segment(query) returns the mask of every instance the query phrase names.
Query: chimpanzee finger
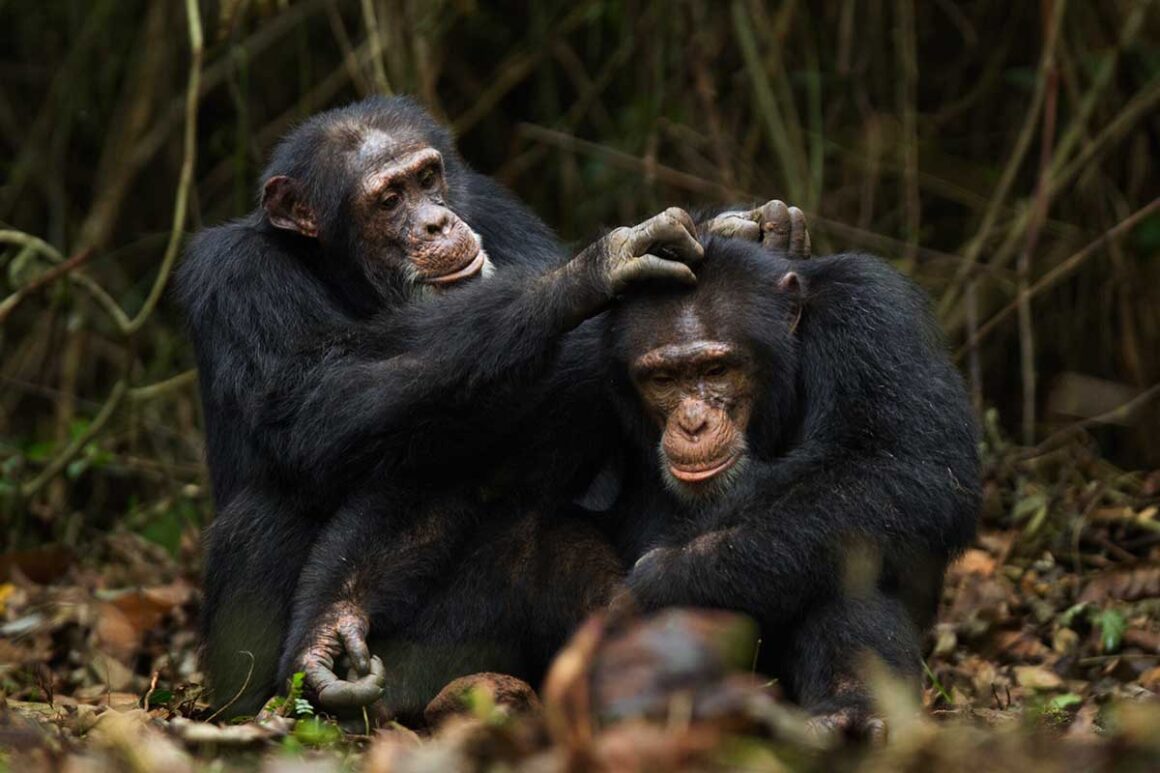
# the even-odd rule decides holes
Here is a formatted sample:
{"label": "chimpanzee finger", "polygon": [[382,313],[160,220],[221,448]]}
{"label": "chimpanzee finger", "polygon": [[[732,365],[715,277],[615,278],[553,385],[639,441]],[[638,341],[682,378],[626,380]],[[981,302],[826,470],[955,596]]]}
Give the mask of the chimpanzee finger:
{"label": "chimpanzee finger", "polygon": [[660,215],[677,220],[678,223],[685,228],[694,239],[697,237],[697,229],[695,221],[687,211],[679,207],[670,207]]}
{"label": "chimpanzee finger", "polygon": [[629,247],[633,256],[642,255],[650,251],[661,250],[672,254],[673,258],[682,262],[691,264],[699,262],[703,257],[703,248],[696,238],[696,228],[690,216],[680,208],[672,208],[646,221],[633,229]]}
{"label": "chimpanzee finger", "polygon": [[380,659],[374,656],[370,661],[368,674],[354,680],[341,680],[330,669],[318,665],[306,676],[314,685],[319,706],[329,712],[362,707],[375,702],[381,697],[385,684],[385,669]]}
{"label": "chimpanzee finger", "polygon": [[791,229],[788,248],[788,256],[793,259],[808,259],[810,255],[810,238],[804,213],[797,207],[789,207],[788,213],[791,223]]}
{"label": "chimpanzee finger", "polygon": [[370,654],[365,638],[365,634],[362,624],[351,622],[342,624],[338,628],[337,633],[345,650],[346,655],[352,667],[361,675],[366,674],[370,667]]}
{"label": "chimpanzee finger", "polygon": [[888,726],[885,720],[879,717],[873,717],[866,720],[862,726],[862,735],[871,745],[876,747],[885,745],[889,737]]}
{"label": "chimpanzee finger", "polygon": [[756,210],[749,212],[734,212],[724,213],[713,218],[702,225],[702,231],[707,234],[727,238],[735,238],[750,241],[758,241],[762,235],[761,227],[756,218]]}
{"label": "chimpanzee finger", "polygon": [[653,254],[647,254],[633,258],[612,271],[611,278],[614,292],[620,292],[630,285],[642,281],[658,279],[670,279],[689,285],[696,284],[696,276],[688,266],[674,260],[666,260]]}
{"label": "chimpanzee finger", "polygon": [[761,207],[762,233],[762,246],[770,250],[788,251],[793,226],[789,209],[785,203],[779,200],[771,200]]}

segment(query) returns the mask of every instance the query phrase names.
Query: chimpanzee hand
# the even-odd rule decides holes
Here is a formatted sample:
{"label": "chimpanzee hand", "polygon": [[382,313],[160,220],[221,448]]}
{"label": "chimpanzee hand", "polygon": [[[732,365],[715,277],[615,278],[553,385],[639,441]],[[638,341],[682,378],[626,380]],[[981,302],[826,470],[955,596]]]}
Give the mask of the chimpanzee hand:
{"label": "chimpanzee hand", "polygon": [[804,214],[798,207],[788,206],[780,200],[771,200],[761,207],[753,210],[725,212],[700,225],[707,234],[760,242],[766,249],[785,252],[791,259],[808,259],[810,255],[810,239]]}
{"label": "chimpanzee hand", "polygon": [[[368,621],[358,606],[349,601],[340,601],[334,605],[315,627],[313,636],[297,659],[296,669],[304,672],[307,695],[324,711],[337,712],[370,705],[381,698],[385,683],[385,670],[381,659],[370,655],[366,640]],[[350,665],[346,680],[340,679],[335,671],[336,663],[343,654]]]}
{"label": "chimpanzee hand", "polygon": [[655,279],[671,279],[688,284],[695,284],[696,278],[689,265],[698,263],[703,257],[703,249],[696,237],[696,227],[691,217],[681,208],[671,208],[635,226],[617,228],[579,254],[575,261],[596,271],[600,281],[610,297],[621,292],[634,283]]}

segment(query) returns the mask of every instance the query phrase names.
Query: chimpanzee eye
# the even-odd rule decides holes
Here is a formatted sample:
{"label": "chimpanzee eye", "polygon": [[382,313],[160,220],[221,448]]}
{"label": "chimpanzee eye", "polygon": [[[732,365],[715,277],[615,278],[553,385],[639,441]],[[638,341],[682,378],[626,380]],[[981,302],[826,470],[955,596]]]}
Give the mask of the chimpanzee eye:
{"label": "chimpanzee eye", "polygon": [[726,373],[726,367],[721,364],[716,364],[707,368],[705,372],[706,377],[717,378],[723,377]]}
{"label": "chimpanzee eye", "polygon": [[433,188],[437,181],[437,175],[434,167],[428,166],[421,170],[419,174],[418,181],[423,188]]}
{"label": "chimpanzee eye", "polygon": [[390,192],[380,200],[380,207],[388,211],[392,211],[398,208],[402,201],[402,197],[398,193]]}
{"label": "chimpanzee eye", "polygon": [[670,386],[674,383],[674,379],[669,373],[656,373],[650,376],[650,380],[655,387],[666,388]]}

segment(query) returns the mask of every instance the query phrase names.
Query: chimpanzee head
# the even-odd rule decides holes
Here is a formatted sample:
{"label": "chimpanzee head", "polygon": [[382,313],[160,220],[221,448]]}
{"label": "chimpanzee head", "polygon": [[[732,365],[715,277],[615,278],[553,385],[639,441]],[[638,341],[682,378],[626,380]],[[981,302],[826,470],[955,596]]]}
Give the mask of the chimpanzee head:
{"label": "chimpanzee head", "polygon": [[609,329],[623,406],[640,441],[655,449],[661,476],[670,490],[685,499],[704,500],[723,494],[740,475],[752,453],[773,451],[794,421],[796,394],[796,329],[801,310],[803,281],[787,260],[741,240],[707,239],[704,262],[697,267],[696,287],[656,286],[629,298],[612,312]]}
{"label": "chimpanzee head", "polygon": [[381,295],[400,291],[409,296],[433,288],[446,288],[490,273],[491,265],[477,233],[455,213],[455,197],[461,193],[463,166],[449,134],[424,109],[405,97],[375,97],[311,117],[279,144],[264,175],[260,198],[268,223],[317,243],[322,259],[334,265],[318,267],[335,275],[350,275],[353,266]]}

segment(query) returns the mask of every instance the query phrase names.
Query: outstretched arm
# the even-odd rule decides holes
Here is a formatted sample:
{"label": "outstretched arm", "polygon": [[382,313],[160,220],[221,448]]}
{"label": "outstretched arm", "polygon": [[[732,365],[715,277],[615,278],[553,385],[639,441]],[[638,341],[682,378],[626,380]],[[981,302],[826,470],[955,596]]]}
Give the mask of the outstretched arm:
{"label": "outstretched arm", "polygon": [[[599,312],[630,284],[660,278],[696,281],[688,266],[702,256],[690,217],[680,210],[669,210],[635,227],[616,229],[561,267],[542,275],[512,272],[422,303],[412,303],[369,328],[351,320],[316,318],[326,298],[278,297],[278,290],[293,284],[274,271],[260,272],[249,290],[253,305],[203,315],[202,324],[213,328],[218,340],[210,341],[215,360],[202,368],[209,391],[224,393],[223,402],[240,405],[240,421],[276,474],[330,488],[345,486],[375,463],[439,465],[439,453],[459,453],[454,437],[442,437],[439,446],[417,455],[410,453],[433,421],[441,421],[440,429],[470,440],[482,414],[507,412],[519,407],[522,393],[546,373],[562,336],[586,318]],[[293,343],[321,331],[331,331],[314,351],[298,350]],[[387,343],[377,351],[365,343],[369,334]],[[241,314],[261,319],[230,319]]]}

